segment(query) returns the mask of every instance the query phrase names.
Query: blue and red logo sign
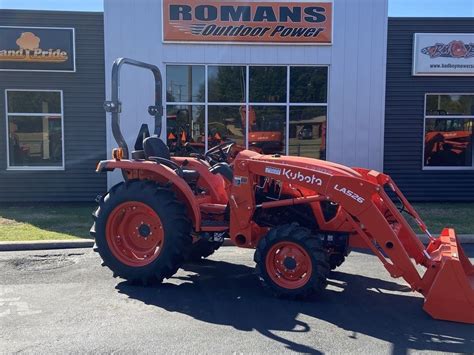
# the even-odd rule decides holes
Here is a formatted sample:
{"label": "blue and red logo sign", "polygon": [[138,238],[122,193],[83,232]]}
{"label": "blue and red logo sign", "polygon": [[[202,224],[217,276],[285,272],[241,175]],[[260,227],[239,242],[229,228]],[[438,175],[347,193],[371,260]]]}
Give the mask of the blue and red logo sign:
{"label": "blue and red logo sign", "polygon": [[454,40],[446,44],[442,43],[436,43],[435,45],[427,47],[421,49],[421,53],[428,55],[432,58],[438,58],[442,57],[447,58],[470,58],[474,57],[474,43],[465,43],[459,40]]}

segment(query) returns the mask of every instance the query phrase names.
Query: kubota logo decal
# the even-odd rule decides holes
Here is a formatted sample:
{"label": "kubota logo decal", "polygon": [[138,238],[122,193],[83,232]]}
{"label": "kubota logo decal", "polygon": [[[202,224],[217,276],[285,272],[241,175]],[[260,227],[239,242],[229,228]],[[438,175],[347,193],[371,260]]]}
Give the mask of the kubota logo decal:
{"label": "kubota logo decal", "polygon": [[353,199],[357,202],[361,204],[365,202],[365,199],[354,192],[344,187],[340,187],[337,183],[334,187],[335,190],[340,192],[349,197]]}
{"label": "kubota logo decal", "polygon": [[304,182],[320,186],[322,185],[322,179],[314,175],[310,176],[302,174],[300,171],[296,172],[294,172],[290,169],[283,168],[283,175],[289,179],[291,180],[295,180],[300,182]]}

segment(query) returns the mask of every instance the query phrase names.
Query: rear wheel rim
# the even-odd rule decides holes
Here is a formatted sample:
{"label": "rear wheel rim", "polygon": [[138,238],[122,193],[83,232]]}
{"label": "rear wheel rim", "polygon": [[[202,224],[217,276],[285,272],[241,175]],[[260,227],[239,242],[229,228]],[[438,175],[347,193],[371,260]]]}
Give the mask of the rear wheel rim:
{"label": "rear wheel rim", "polygon": [[267,272],[271,280],[280,287],[287,289],[297,289],[306,285],[311,278],[312,270],[312,261],[308,252],[300,245],[296,243],[287,241],[281,241],[272,246],[266,256],[265,263]]}
{"label": "rear wheel rim", "polygon": [[143,203],[135,201],[129,201],[118,205],[111,213],[107,221],[106,230],[106,240],[113,255],[123,264],[133,267],[140,267],[148,265],[158,258],[163,247],[164,241],[164,232],[161,220],[155,211],[150,207]]}

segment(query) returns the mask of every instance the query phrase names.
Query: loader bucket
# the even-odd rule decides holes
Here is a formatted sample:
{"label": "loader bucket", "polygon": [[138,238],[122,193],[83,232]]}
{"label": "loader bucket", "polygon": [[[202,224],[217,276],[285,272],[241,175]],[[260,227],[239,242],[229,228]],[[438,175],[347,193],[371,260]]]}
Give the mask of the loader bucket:
{"label": "loader bucket", "polygon": [[446,228],[442,232],[440,237],[430,243],[426,250],[434,263],[427,271],[423,278],[426,279],[428,286],[426,292],[422,292],[425,296],[424,310],[436,319],[468,323],[474,324],[474,268],[461,246],[457,238],[453,229]]}

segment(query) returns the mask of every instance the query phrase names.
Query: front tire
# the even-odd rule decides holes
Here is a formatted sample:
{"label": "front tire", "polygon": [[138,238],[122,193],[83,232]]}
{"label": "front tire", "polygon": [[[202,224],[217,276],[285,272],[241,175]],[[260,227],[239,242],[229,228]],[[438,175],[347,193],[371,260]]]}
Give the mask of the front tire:
{"label": "front tire", "polygon": [[343,254],[339,253],[331,253],[329,257],[329,262],[331,270],[335,270],[335,269],[343,264],[345,260],[345,256]]}
{"label": "front tire", "polygon": [[259,241],[254,257],[257,273],[264,287],[277,297],[305,298],[322,292],[327,284],[326,280],[329,273],[329,268],[327,252],[322,247],[319,238],[311,234],[309,229],[292,224],[275,227]]}
{"label": "front tire", "polygon": [[103,264],[111,269],[115,275],[134,282],[138,281],[144,284],[159,282],[174,275],[181,265],[192,244],[191,231],[191,223],[186,216],[185,207],[177,200],[173,191],[162,187],[151,181],[141,180],[132,180],[116,185],[100,200],[98,210],[93,214],[94,220],[91,232],[95,239],[98,252],[103,260]]}

